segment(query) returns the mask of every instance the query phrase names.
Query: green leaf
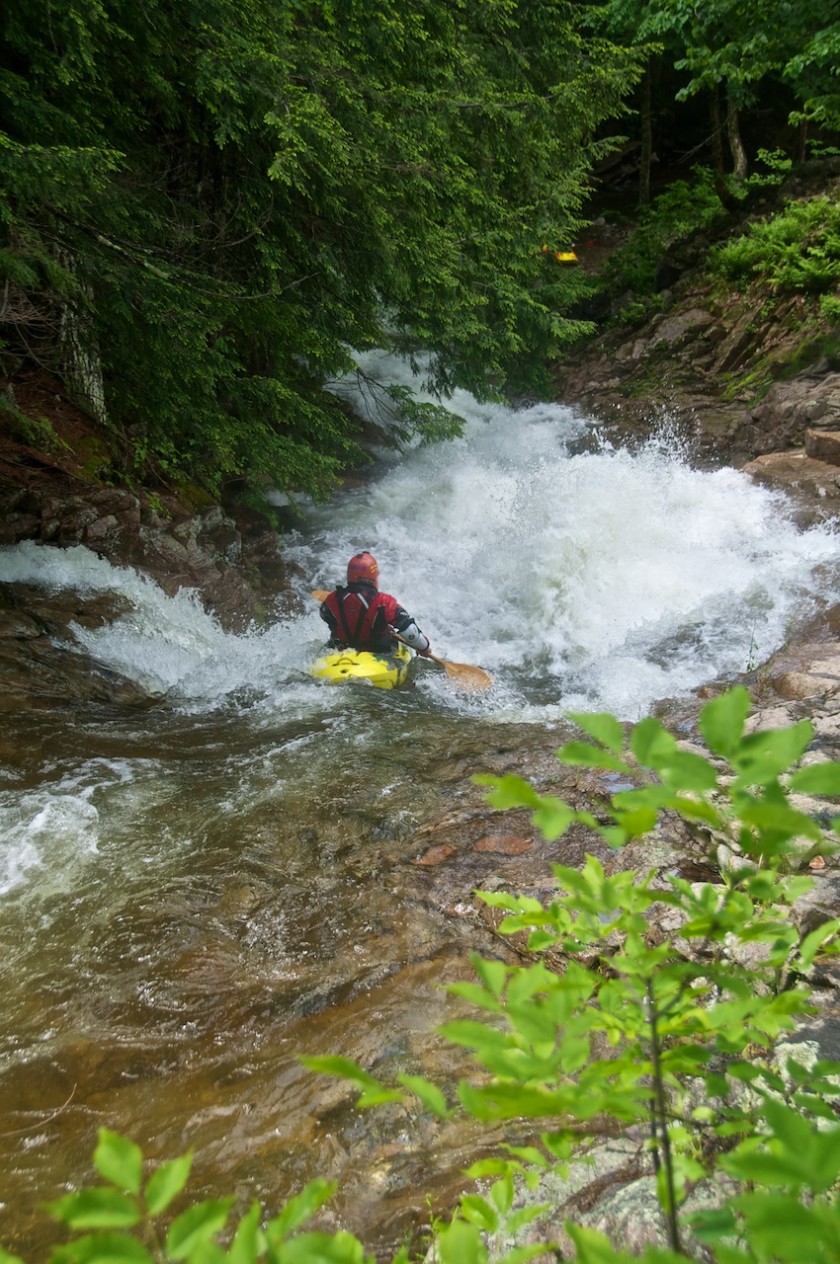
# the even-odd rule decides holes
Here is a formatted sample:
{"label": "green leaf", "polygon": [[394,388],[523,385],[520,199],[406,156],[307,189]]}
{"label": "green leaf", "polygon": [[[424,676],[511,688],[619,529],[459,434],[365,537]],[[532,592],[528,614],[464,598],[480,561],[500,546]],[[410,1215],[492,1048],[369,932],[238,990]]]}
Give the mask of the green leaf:
{"label": "green leaf", "polygon": [[310,1182],[296,1195],[289,1200],[278,1215],[272,1219],[266,1227],[266,1233],[272,1242],[276,1244],[283,1241],[309,1219],[331,1198],[335,1191],[336,1184],[323,1178],[317,1178]]}
{"label": "green leaf", "polygon": [[501,1217],[507,1214],[512,1210],[515,1191],[512,1168],[509,1166],[493,1184],[490,1189],[490,1199],[494,1207]]}
{"label": "green leaf", "polygon": [[611,713],[569,713],[568,718],[590,736],[617,755],[621,755],[624,739],[623,728],[617,719]]}
{"label": "green leaf", "polygon": [[[153,1257],[144,1245],[131,1236],[123,1233],[112,1233],[100,1232],[78,1238],[67,1245],[55,1249],[50,1258],[52,1264],[149,1264]],[[0,1262],[4,1257],[0,1252]]]}
{"label": "green leaf", "polygon": [[193,1153],[192,1149],[184,1155],[162,1163],[149,1178],[144,1193],[145,1203],[150,1215],[156,1216],[166,1209],[174,1198],[184,1189],[192,1167]]}
{"label": "green leaf", "polygon": [[509,774],[500,778],[486,774],[480,774],[471,778],[476,784],[494,787],[486,799],[489,805],[498,809],[506,809],[522,807],[537,808],[540,804],[540,797],[531,784],[517,775]]}
{"label": "green leaf", "polygon": [[626,763],[606,750],[583,742],[575,741],[566,744],[557,751],[557,757],[561,762],[574,766],[586,766],[621,772],[629,776],[633,775],[632,771]]}
{"label": "green leaf", "polygon": [[662,769],[661,774],[665,783],[675,790],[702,793],[717,788],[717,771],[708,760],[691,752],[677,750]]}
{"label": "green leaf", "polygon": [[735,786],[766,785],[788,769],[801,758],[813,738],[813,726],[810,721],[804,720],[796,725],[780,729],[760,730],[745,738],[732,759],[739,772]]}
{"label": "green leaf", "polygon": [[510,970],[503,962],[481,958],[476,954],[472,954],[471,959],[474,968],[485,988],[496,998],[500,996],[504,988]]}
{"label": "green leaf", "polygon": [[332,1235],[314,1231],[294,1237],[284,1244],[279,1257],[283,1264],[374,1264],[366,1255],[362,1245],[355,1237],[346,1231],[341,1230]]}
{"label": "green leaf", "polygon": [[459,1204],[459,1210],[464,1219],[486,1232],[493,1233],[498,1229],[500,1222],[498,1212],[489,1202],[477,1195],[471,1194],[466,1194],[461,1197]]}
{"label": "green leaf", "polygon": [[809,794],[816,794],[836,797],[840,797],[840,762],[827,762],[812,763],[794,772],[790,780],[790,787],[792,791]]}
{"label": "green leaf", "polygon": [[309,1069],[318,1073],[330,1075],[345,1079],[355,1084],[361,1089],[374,1089],[379,1087],[378,1081],[355,1061],[340,1055],[302,1055],[297,1059]]}
{"label": "green leaf", "polygon": [[94,1152],[94,1164],[101,1175],[120,1189],[134,1194],[138,1194],[141,1186],[143,1157],[140,1147],[117,1133],[103,1128],[99,1132],[99,1140]]}
{"label": "green leaf", "polygon": [[655,808],[645,807],[640,807],[631,811],[618,813],[618,822],[627,839],[645,835],[655,828],[658,818],[658,813]]}
{"label": "green leaf", "polygon": [[659,769],[670,762],[677,748],[675,740],[654,717],[649,717],[634,726],[631,739],[631,748],[635,756],[643,766]]}
{"label": "green leaf", "polygon": [[446,1118],[450,1112],[444,1094],[436,1085],[421,1077],[401,1073],[398,1077],[399,1082],[417,1096],[426,1108],[433,1114],[440,1118]]}
{"label": "green leaf", "polygon": [[166,1249],[169,1256],[174,1260],[186,1259],[199,1244],[209,1241],[226,1226],[229,1213],[235,1200],[232,1196],[219,1199],[206,1200],[191,1207],[175,1219],[166,1236]]}
{"label": "green leaf", "polygon": [[545,839],[550,842],[562,836],[576,818],[576,813],[564,802],[558,798],[546,797],[541,800],[540,805],[532,814],[533,823],[538,828]]}
{"label": "green leaf", "polygon": [[510,1166],[510,1161],[500,1158],[488,1158],[479,1160],[465,1169],[465,1173],[470,1179],[477,1180],[489,1177],[496,1177],[508,1170]]}
{"label": "green leaf", "polygon": [[229,1264],[254,1264],[262,1253],[263,1237],[261,1230],[262,1209],[258,1201],[254,1200],[246,1214],[242,1218],[237,1228],[228,1256]]}
{"label": "green leaf", "polygon": [[837,934],[840,929],[840,919],[833,919],[824,923],[806,936],[800,945],[798,955],[804,967],[810,966],[815,958],[828,940]]}
{"label": "green leaf", "polygon": [[698,718],[699,727],[707,744],[713,753],[727,757],[732,755],[739,745],[745,722],[751,708],[751,700],[748,691],[742,686],[737,686],[707,703],[702,709]]}
{"label": "green leaf", "polygon": [[693,1232],[701,1242],[713,1244],[735,1235],[737,1220],[731,1208],[725,1207],[704,1209],[687,1216],[687,1222]]}
{"label": "green leaf", "polygon": [[744,800],[739,806],[739,815],[741,820],[778,836],[779,840],[789,840],[799,835],[812,839],[818,842],[822,840],[822,833],[816,822],[810,817],[792,808],[785,802],[779,803],[766,798]]}
{"label": "green leaf", "polygon": [[446,1226],[438,1232],[436,1243],[437,1256],[440,1264],[486,1264],[488,1256],[480,1236],[478,1227],[460,1220],[454,1220],[450,1225]]}
{"label": "green leaf", "polygon": [[110,1188],[91,1188],[69,1194],[47,1205],[52,1215],[72,1228],[121,1228],[133,1226],[140,1220],[140,1212],[134,1200],[127,1195]]}
{"label": "green leaf", "polygon": [[[758,1192],[735,1197],[731,1203],[744,1219],[744,1235],[757,1249],[761,1258],[784,1261],[788,1264],[809,1264],[827,1258],[822,1249],[824,1230],[817,1215],[794,1196],[774,1191],[770,1193]],[[836,1248],[836,1229],[826,1240]]]}

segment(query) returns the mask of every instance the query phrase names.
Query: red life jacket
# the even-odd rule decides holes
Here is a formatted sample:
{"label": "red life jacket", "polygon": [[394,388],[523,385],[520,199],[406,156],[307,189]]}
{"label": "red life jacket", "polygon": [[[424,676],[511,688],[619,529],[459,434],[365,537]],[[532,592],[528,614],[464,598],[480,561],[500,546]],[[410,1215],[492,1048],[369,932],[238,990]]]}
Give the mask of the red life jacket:
{"label": "red life jacket", "polygon": [[345,588],[339,587],[326,598],[324,603],[335,620],[334,637],[342,643],[358,648],[388,649],[393,639],[389,625],[396,616],[398,605],[396,599],[385,593],[380,593],[370,583],[356,583]]}

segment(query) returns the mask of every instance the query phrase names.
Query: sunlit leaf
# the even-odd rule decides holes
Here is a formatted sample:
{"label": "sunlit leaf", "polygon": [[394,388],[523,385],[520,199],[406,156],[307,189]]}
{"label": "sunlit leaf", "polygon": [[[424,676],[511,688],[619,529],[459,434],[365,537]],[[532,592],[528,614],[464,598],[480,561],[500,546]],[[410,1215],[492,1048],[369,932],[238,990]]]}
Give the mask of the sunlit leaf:
{"label": "sunlit leaf", "polygon": [[440,1264],[486,1264],[488,1256],[487,1251],[481,1239],[479,1228],[462,1220],[456,1220],[440,1230],[436,1242],[436,1251]]}
{"label": "sunlit leaf", "polygon": [[539,806],[540,797],[532,785],[523,778],[513,774],[497,777],[486,774],[480,774],[471,778],[475,783],[492,787],[486,799],[490,806],[499,809],[526,807],[535,808]]}
{"label": "sunlit leaf", "polygon": [[119,1188],[137,1194],[141,1187],[143,1156],[140,1147],[121,1135],[103,1128],[100,1130],[98,1143],[94,1151],[94,1164],[101,1175]]}
{"label": "sunlit leaf", "polygon": [[433,1114],[440,1118],[444,1118],[448,1115],[449,1111],[445,1096],[439,1088],[429,1081],[421,1077],[404,1074],[399,1074],[398,1081],[417,1096],[426,1108]]}
{"label": "sunlit leaf", "polygon": [[193,1152],[189,1151],[184,1155],[163,1163],[153,1172],[148,1181],[144,1193],[145,1203],[150,1214],[154,1216],[161,1213],[184,1188],[188,1179],[193,1159]]}
{"label": "sunlit leaf", "polygon": [[574,820],[576,815],[571,808],[561,800],[556,798],[546,797],[541,801],[540,805],[534,812],[532,818],[535,825],[547,841],[554,841],[565,833]]}
{"label": "sunlit leaf", "polygon": [[140,1220],[140,1213],[135,1201],[129,1196],[111,1188],[90,1188],[69,1194],[49,1204],[49,1209],[54,1216],[72,1228],[123,1228],[135,1225]]}
{"label": "sunlit leaf", "polygon": [[624,741],[624,730],[618,720],[611,713],[570,713],[567,718],[597,741],[617,755],[621,754]]}
{"label": "sunlit leaf", "polygon": [[737,686],[704,705],[698,718],[699,727],[708,746],[716,755],[729,756],[735,751],[740,741],[746,719],[751,709],[751,700],[748,691],[742,686]]}
{"label": "sunlit leaf", "polygon": [[[146,1247],[134,1237],[124,1233],[97,1232],[98,1233],[76,1238],[70,1243],[55,1250],[51,1256],[51,1264],[149,1264],[153,1257]],[[3,1255],[0,1251],[0,1264],[7,1264]]]}
{"label": "sunlit leaf", "polygon": [[229,1264],[254,1264],[262,1250],[263,1235],[261,1229],[262,1209],[258,1201],[254,1200],[246,1214],[242,1218],[236,1230],[229,1252]]}
{"label": "sunlit leaf", "polygon": [[459,1209],[464,1218],[470,1223],[477,1226],[484,1231],[492,1233],[496,1231],[500,1222],[497,1210],[486,1200],[477,1195],[467,1194],[461,1197],[459,1204]]}
{"label": "sunlit leaf", "polygon": [[675,739],[655,717],[648,717],[634,727],[631,739],[631,748],[635,756],[643,766],[659,769],[665,764],[669,764],[677,748]]}
{"label": "sunlit leaf", "polygon": [[351,1234],[342,1230],[333,1235],[320,1232],[309,1232],[290,1239],[284,1243],[280,1257],[282,1264],[373,1264],[372,1257],[367,1256],[361,1243]]}
{"label": "sunlit leaf", "polygon": [[186,1259],[197,1245],[210,1240],[225,1227],[229,1213],[235,1200],[232,1196],[219,1199],[206,1200],[192,1206],[175,1219],[166,1236],[166,1249],[169,1256],[174,1260]]}
{"label": "sunlit leaf", "polygon": [[790,787],[792,791],[809,794],[816,794],[836,797],[840,796],[840,762],[821,762],[811,764],[794,772],[790,779]]}
{"label": "sunlit leaf", "polygon": [[281,1242],[300,1227],[331,1198],[335,1191],[336,1184],[323,1178],[317,1178],[310,1182],[296,1195],[289,1199],[279,1214],[270,1221],[266,1228],[266,1232],[273,1242]]}
{"label": "sunlit leaf", "polygon": [[564,763],[575,766],[586,766],[621,772],[629,776],[632,775],[632,771],[627,764],[609,751],[578,741],[574,741],[565,745],[557,751],[557,757]]}

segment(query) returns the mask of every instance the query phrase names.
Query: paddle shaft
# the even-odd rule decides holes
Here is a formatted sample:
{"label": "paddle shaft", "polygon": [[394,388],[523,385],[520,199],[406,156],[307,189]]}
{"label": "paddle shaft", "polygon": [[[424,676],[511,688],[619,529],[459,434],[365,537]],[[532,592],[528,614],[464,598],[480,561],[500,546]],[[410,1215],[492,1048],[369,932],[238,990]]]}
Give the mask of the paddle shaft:
{"label": "paddle shaft", "polygon": [[[492,676],[483,669],[472,665],[456,663],[439,657],[429,652],[425,654],[418,654],[419,657],[428,658],[444,668],[450,678],[468,688],[473,688],[477,689],[489,687],[493,682]],[[310,593],[313,599],[321,603],[329,596],[329,590],[314,590]],[[396,639],[410,648],[416,648],[396,633]]]}

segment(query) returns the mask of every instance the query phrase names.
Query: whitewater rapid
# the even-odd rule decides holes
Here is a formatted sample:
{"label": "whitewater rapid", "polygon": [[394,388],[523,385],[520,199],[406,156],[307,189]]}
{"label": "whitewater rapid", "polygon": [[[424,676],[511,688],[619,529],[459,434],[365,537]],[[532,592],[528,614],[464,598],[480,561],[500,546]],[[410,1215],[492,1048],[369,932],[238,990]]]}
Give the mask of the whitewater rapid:
{"label": "whitewater rapid", "polygon": [[[302,614],[240,636],[223,631],[190,593],[167,597],[155,584],[130,571],[116,569],[81,547],[57,550],[26,544],[0,550],[0,579],[121,593],[134,609],[105,629],[77,631],[92,656],[168,697],[173,705],[196,709],[217,707],[241,693],[251,704],[316,711],[336,705],[330,690],[308,678],[308,666],[324,640],[324,630],[308,591],[342,582],[348,556],[362,547],[376,553],[382,583],[417,619],[439,656],[490,669],[496,687],[481,698],[457,696],[435,672],[420,671],[419,684],[439,705],[514,721],[550,722],[570,710],[610,710],[626,720],[644,716],[657,699],[684,695],[705,681],[738,674],[756,666],[784,642],[790,627],[837,591],[840,538],[831,524],[798,530],[788,500],[733,469],[694,469],[684,443],[661,433],[633,453],[598,441],[593,422],[561,404],[544,404],[518,409],[479,402],[457,391],[449,406],[465,420],[463,437],[442,445],[416,446],[400,455],[383,451],[368,481],[323,506],[303,503],[298,527],[281,542],[284,556],[303,567]],[[373,353],[360,358],[365,373],[422,389],[405,364]]]}

